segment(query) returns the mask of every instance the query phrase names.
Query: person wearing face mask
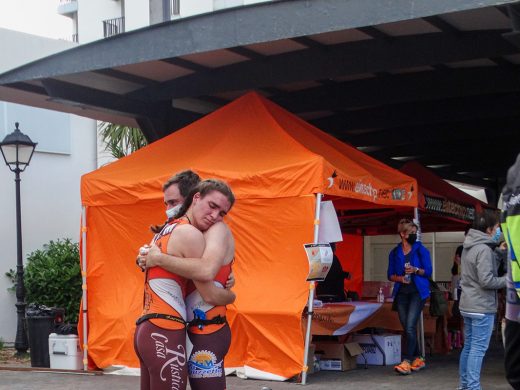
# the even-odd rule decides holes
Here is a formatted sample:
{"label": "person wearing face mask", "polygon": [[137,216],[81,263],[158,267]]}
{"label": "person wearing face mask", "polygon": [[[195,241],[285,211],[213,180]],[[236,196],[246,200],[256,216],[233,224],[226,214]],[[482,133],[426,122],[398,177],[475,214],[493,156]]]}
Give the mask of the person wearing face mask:
{"label": "person wearing face mask", "polygon": [[429,281],[432,271],[430,253],[417,239],[417,226],[410,219],[400,219],[397,230],[401,241],[390,253],[387,274],[389,280],[395,282],[392,295],[397,307],[399,319],[404,331],[407,346],[402,362],[394,367],[395,371],[403,375],[408,375],[425,367],[425,359],[420,354],[417,339],[417,324],[426,300],[429,296]]}
{"label": "person wearing face mask", "polygon": [[480,375],[483,358],[488,348],[494,325],[495,317],[497,310],[497,290],[506,287],[506,276],[497,276],[497,267],[498,263],[494,249],[498,244],[501,234],[497,215],[490,210],[476,215],[472,228],[468,232],[464,241],[461,259],[461,282],[462,292],[459,303],[460,312],[464,320],[464,333],[465,337],[464,346],[460,356],[459,367],[459,389],[481,390]]}
{"label": "person wearing face mask", "polygon": [[[217,273],[221,264],[225,251],[221,250],[228,247],[229,237],[232,234],[226,224],[222,223],[216,223],[203,233],[206,241],[206,248],[202,259],[191,259],[191,261],[186,260],[181,264],[184,268],[174,270],[173,272],[180,272],[185,277],[202,281],[210,281]],[[200,183],[201,179],[198,174],[191,170],[184,170],[175,174],[163,184],[163,192],[165,211],[167,219],[165,223],[161,225],[152,225],[150,228],[152,232],[156,234],[160,232],[168,222],[174,219],[179,212],[185,200],[193,189]],[[137,265],[144,273],[147,263],[147,256],[150,250],[151,246],[145,243],[139,250],[136,260]],[[234,275],[232,270],[225,285],[226,289],[231,289],[235,283]]]}
{"label": "person wearing face mask", "polygon": [[[174,218],[192,189],[201,181],[201,179],[198,174],[190,170],[183,170],[185,171],[178,172],[163,184],[163,190],[164,204],[166,208],[165,212],[167,217],[166,223]],[[151,229],[154,233],[159,233],[164,225],[152,226]]]}

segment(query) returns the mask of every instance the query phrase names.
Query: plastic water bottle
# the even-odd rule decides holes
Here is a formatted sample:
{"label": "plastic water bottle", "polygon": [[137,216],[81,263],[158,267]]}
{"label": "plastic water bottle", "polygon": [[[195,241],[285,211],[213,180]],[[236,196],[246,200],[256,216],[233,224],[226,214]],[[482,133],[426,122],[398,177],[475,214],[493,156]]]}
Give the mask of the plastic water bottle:
{"label": "plastic water bottle", "polygon": [[377,297],[377,301],[381,303],[384,303],[385,299],[382,287],[380,287],[378,293]]}
{"label": "plastic water bottle", "polygon": [[[411,274],[407,274],[405,273],[404,277],[404,281],[407,283],[409,283],[411,280]],[[404,264],[405,268],[405,269],[410,267],[410,263],[408,262]]]}

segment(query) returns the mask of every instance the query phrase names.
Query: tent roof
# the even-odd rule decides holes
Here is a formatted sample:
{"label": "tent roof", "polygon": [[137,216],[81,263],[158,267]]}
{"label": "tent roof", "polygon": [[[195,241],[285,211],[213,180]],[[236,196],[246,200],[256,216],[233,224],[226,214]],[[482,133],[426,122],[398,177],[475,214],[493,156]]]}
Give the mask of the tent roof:
{"label": "tent roof", "polygon": [[343,143],[255,93],[249,93],[207,116],[168,136],[124,158],[82,177],[82,198],[85,205],[134,203],[146,197],[153,199],[161,198],[161,184],[176,171],[189,168],[195,170],[203,177],[225,178],[232,187],[237,198],[266,198],[305,195],[319,192],[337,196],[390,205],[415,206],[417,202],[416,184],[415,180]]}
{"label": "tent roof", "polygon": [[[399,170],[416,179],[418,184],[420,218],[422,230],[426,232],[437,231],[455,231],[464,230],[472,221],[475,213],[491,206],[469,195],[447,182],[427,168],[416,162],[408,162]],[[412,217],[410,211],[403,208],[390,208],[383,206],[377,206],[365,211],[361,205],[354,209],[353,204],[349,204],[349,210],[340,213],[343,228],[347,231],[361,231],[365,234],[371,235],[380,234],[394,234],[397,222],[402,217]],[[336,207],[343,208],[342,201],[337,201]]]}

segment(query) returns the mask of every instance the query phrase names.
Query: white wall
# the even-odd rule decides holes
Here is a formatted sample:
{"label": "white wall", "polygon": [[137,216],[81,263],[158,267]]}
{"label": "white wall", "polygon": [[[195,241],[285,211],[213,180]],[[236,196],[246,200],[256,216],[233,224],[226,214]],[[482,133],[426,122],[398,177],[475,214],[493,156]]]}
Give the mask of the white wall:
{"label": "white wall", "polygon": [[84,0],[82,1],[78,1],[78,30],[79,42],[83,44],[89,42],[105,38],[104,37],[102,21],[110,19],[122,17],[121,5],[121,1],[97,0]]}
{"label": "white wall", "polygon": [[126,31],[130,31],[150,25],[150,11],[148,1],[136,0],[124,0],[125,16],[125,21]]}
{"label": "white wall", "polygon": [[[121,17],[123,14],[121,7],[124,3],[125,31],[129,31],[148,26],[153,23],[157,23],[163,19],[162,12],[163,0],[119,0],[115,1],[103,0],[78,0],[78,30],[79,40],[82,44],[97,40],[104,38],[103,33],[103,20]],[[272,0],[180,0],[180,16],[171,17],[176,19],[219,10],[226,8],[270,1]]]}
{"label": "white wall", "polygon": [[192,1],[180,0],[180,17],[186,17],[198,14],[200,14],[214,11],[213,4],[214,0],[208,0]]}
{"label": "white wall", "polygon": [[[422,234],[422,240],[423,244],[430,252],[434,266],[435,280],[440,281],[447,281],[451,280],[451,269],[456,248],[464,242],[464,232],[446,232],[444,233],[426,233]],[[365,237],[364,242],[364,280],[371,281],[387,281],[388,256],[390,251],[401,241],[396,233],[395,235],[372,236]],[[433,248],[433,244],[434,238],[436,243],[434,253]]]}
{"label": "white wall", "polygon": [[71,42],[40,37],[36,39],[34,35],[19,32],[6,29],[0,28],[0,74],[21,65],[52,54],[77,46],[77,44]]}
{"label": "white wall", "polygon": [[[20,129],[34,141],[39,143],[31,161],[25,172],[21,173],[21,207],[24,263],[27,254],[42,247],[48,241],[68,237],[78,242],[81,210],[80,189],[80,176],[96,168],[96,121],[84,118],[0,101],[0,140],[13,131],[15,121],[20,122]],[[16,331],[15,293],[6,291],[11,284],[5,273],[11,269],[16,269],[16,227],[14,174],[8,168],[0,156],[0,248],[0,325],[0,338],[9,343],[14,342]],[[75,45],[69,42],[52,40],[7,30],[0,30],[0,51],[4,54],[0,58],[0,72]]]}

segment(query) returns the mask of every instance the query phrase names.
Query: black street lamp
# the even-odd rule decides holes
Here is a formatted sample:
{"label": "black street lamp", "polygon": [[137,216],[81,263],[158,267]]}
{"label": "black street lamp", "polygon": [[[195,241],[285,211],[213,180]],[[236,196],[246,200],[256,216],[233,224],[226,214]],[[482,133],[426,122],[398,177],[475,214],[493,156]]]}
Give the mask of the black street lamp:
{"label": "black street lamp", "polygon": [[33,143],[30,138],[18,129],[19,123],[15,123],[16,129],[10,134],[8,134],[0,144],[0,148],[4,159],[10,170],[15,173],[16,196],[16,214],[17,236],[17,267],[16,296],[17,300],[16,304],[17,312],[17,329],[15,343],[15,348],[18,354],[26,353],[28,348],[28,342],[26,330],[24,322],[25,318],[25,309],[26,305],[25,301],[24,272],[23,268],[22,247],[21,216],[20,199],[20,174],[28,166],[37,143]]}

